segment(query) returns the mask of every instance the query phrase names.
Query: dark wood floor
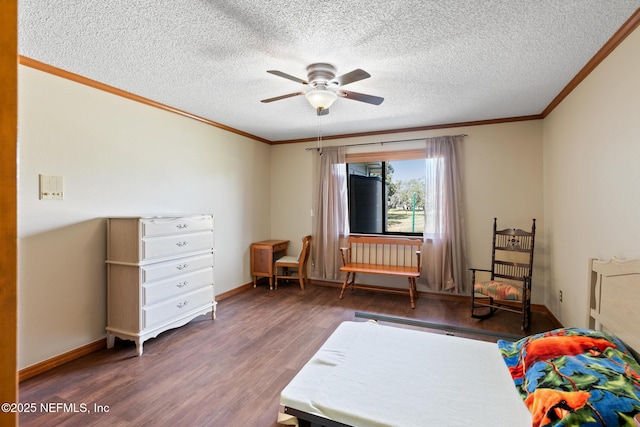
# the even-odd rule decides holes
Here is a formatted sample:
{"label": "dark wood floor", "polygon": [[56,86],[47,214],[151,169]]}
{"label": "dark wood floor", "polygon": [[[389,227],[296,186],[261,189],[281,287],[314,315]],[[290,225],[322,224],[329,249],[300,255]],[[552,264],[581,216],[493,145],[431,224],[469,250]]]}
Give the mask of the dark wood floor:
{"label": "dark wood floor", "polygon": [[[363,291],[349,292],[340,301],[338,288],[310,285],[304,292],[292,284],[282,286],[276,291],[270,291],[264,285],[249,289],[219,302],[218,317],[215,321],[202,317],[181,328],[166,332],[144,344],[144,355],[137,358],[133,342],[116,340],[115,348],[96,352],[22,382],[19,389],[21,402],[37,404],[36,413],[23,413],[20,417],[20,426],[119,426],[174,426],[275,427],[279,402],[279,393],[342,321],[353,320],[356,311],[406,317],[462,327],[480,328],[507,333],[520,334],[519,316],[502,311],[490,319],[479,321],[469,317],[469,303],[432,297],[421,297],[413,311],[406,296]],[[534,312],[529,333],[552,329],[559,326],[542,312]],[[41,402],[60,412],[42,412]],[[75,407],[76,412],[67,412]]]}

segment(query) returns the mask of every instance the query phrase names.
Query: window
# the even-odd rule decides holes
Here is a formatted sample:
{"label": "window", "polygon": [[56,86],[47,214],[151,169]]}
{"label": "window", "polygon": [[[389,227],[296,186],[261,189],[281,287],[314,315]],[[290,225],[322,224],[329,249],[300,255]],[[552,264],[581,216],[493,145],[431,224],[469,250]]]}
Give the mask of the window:
{"label": "window", "polygon": [[[420,160],[424,166],[424,194],[423,204],[416,202],[416,221],[419,213],[423,213],[425,218],[422,228],[425,244],[429,249],[429,256],[423,257],[423,272],[429,288],[440,291],[468,292],[465,239],[461,213],[464,206],[461,199],[462,194],[459,187],[461,180],[458,156],[463,140],[463,135],[426,138],[424,146],[420,143],[403,145],[407,147],[412,146],[418,148],[405,150],[362,152],[369,148],[355,147],[346,153],[342,170],[349,175],[359,175],[372,181],[377,179],[378,184],[369,184],[368,191],[373,187],[373,195],[367,203],[360,202],[362,190],[348,183],[358,179],[347,176],[347,194],[340,197],[340,201],[349,203],[342,213],[352,216],[349,221],[352,233],[365,232],[380,234],[421,235],[419,225],[411,231],[392,231],[391,216],[393,205],[389,189],[394,180],[401,181],[411,180],[411,176],[402,177],[400,171],[405,164],[397,161],[410,160]],[[373,226],[369,229],[361,228],[354,216],[366,216],[365,225]],[[343,179],[340,183],[343,192],[345,183]],[[413,217],[413,199],[410,213]],[[356,212],[347,212],[352,206]],[[388,172],[392,169],[393,173],[390,178]]]}
{"label": "window", "polygon": [[[442,180],[430,178],[429,187],[426,186],[428,166],[436,166],[436,170],[441,171],[442,159],[425,159],[423,153],[419,158],[380,160],[376,159],[358,162],[347,163],[350,231],[354,233],[423,235],[426,227],[426,233],[434,233],[439,227],[442,219],[436,218],[433,204],[443,193],[436,188]],[[425,201],[428,208],[425,216]]]}

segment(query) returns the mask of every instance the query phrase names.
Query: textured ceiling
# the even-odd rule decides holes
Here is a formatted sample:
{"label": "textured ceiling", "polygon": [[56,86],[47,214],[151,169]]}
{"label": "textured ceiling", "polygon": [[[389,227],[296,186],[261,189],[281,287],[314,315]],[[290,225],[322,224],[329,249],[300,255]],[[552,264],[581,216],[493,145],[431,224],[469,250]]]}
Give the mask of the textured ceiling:
{"label": "textured ceiling", "polygon": [[[430,126],[540,114],[634,12],[640,7],[640,0],[466,0],[430,1],[328,0],[324,1],[262,0],[120,0],[98,1],[74,0],[19,0],[19,54],[271,141],[317,137],[319,124],[324,136]],[[386,98],[380,106],[339,98],[331,108],[329,115],[318,117],[302,95],[266,104],[259,100],[302,90],[307,86],[265,72],[274,69],[305,79],[307,64],[324,61],[336,66],[338,76],[361,67],[373,77],[347,85],[345,89]]]}

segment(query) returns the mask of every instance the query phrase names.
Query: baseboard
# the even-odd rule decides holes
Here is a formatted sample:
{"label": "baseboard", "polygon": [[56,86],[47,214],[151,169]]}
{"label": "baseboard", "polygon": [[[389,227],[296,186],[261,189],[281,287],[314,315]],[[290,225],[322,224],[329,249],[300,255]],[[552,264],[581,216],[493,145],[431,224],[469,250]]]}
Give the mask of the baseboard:
{"label": "baseboard", "polygon": [[561,328],[565,326],[562,324],[545,305],[540,305],[532,304],[532,310],[537,311],[545,312],[545,313],[554,323],[557,328]]}
{"label": "baseboard", "polygon": [[[438,292],[434,292],[418,291],[419,297],[430,298],[458,302],[467,302],[470,304],[472,298],[468,295],[463,295]],[[559,328],[564,327],[561,323],[551,312],[546,305],[540,304],[531,304],[531,310],[535,312],[544,312],[554,323]],[[313,279],[309,282],[316,285],[341,288],[343,282],[339,282],[324,280],[317,280]]]}
{"label": "baseboard", "polygon": [[[106,348],[106,337],[96,341],[59,355],[41,362],[18,371],[18,381],[20,382],[40,374],[74,360],[91,353]],[[217,301],[227,298],[250,288],[253,286],[252,282],[229,291],[215,296]]]}
{"label": "baseboard", "polygon": [[324,286],[337,288],[341,288],[342,286],[342,281],[334,281],[315,279],[310,279],[309,282],[310,284]]}
{"label": "baseboard", "polygon": [[[106,348],[106,337],[52,358],[28,367],[18,371],[18,381],[20,382],[40,374],[91,353]],[[470,296],[458,295],[419,291],[420,297],[457,301],[470,301]],[[216,296],[216,302],[237,294],[253,287],[253,283],[251,282]],[[557,327],[562,327],[562,325],[546,306],[539,304],[532,304],[531,309],[534,311],[544,312],[556,323]],[[342,283],[322,280],[311,280],[310,284],[340,288]]]}
{"label": "baseboard", "polygon": [[93,342],[41,362],[18,371],[18,381],[20,382],[40,374],[91,353],[102,349],[106,348],[106,338],[101,339]]}
{"label": "baseboard", "polygon": [[253,283],[251,282],[246,284],[245,284],[226,292],[220,294],[216,294],[215,297],[216,301],[219,301],[237,294],[253,287]]}

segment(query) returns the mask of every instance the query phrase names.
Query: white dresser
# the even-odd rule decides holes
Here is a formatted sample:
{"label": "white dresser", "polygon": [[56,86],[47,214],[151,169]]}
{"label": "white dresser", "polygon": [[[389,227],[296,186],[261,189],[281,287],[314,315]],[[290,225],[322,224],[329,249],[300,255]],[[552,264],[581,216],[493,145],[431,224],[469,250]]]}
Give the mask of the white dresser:
{"label": "white dresser", "polygon": [[107,348],[113,348],[115,337],[135,341],[138,355],[142,355],[144,342],[166,330],[182,326],[198,316],[209,313],[215,320],[216,306],[214,287],[214,215],[191,215],[179,217],[123,217],[107,219]]}

